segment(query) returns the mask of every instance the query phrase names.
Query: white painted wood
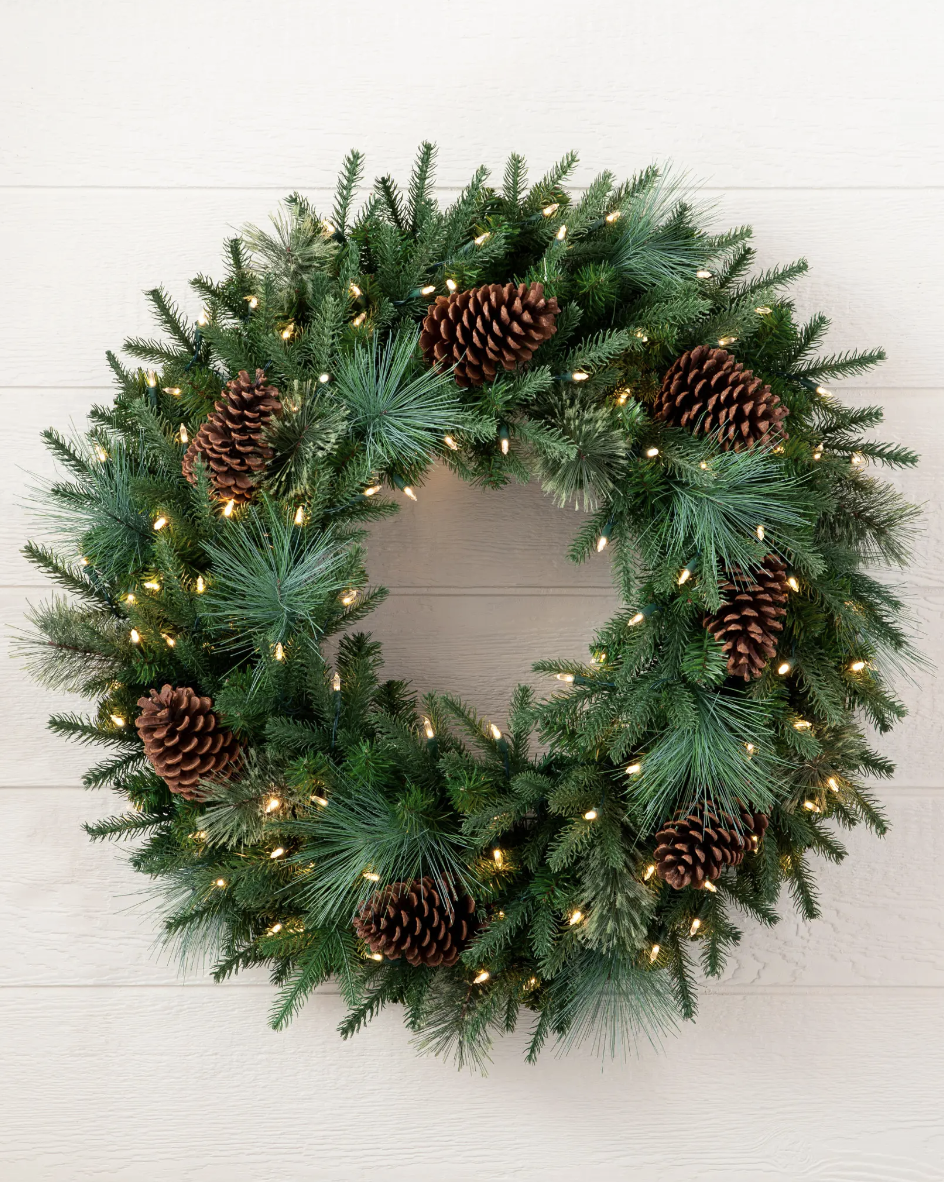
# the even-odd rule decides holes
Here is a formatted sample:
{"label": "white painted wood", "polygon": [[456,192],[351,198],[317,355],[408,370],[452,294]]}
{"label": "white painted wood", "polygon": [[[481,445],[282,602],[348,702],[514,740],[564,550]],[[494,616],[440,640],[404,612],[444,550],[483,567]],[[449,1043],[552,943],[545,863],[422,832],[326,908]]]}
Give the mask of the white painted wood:
{"label": "white painted wood", "polygon": [[350,1044],[339,1044],[340,998],[320,995],[285,1035],[266,1031],[267,989],[126,989],[0,990],[0,1021],[4,1030],[4,1118],[0,1125],[0,1157],[12,1182],[165,1182],[172,1178],[209,1182],[369,1182],[381,1175],[390,1182],[570,1181],[576,1176],[604,1180],[738,1182],[939,1182],[941,1122],[940,1092],[930,1086],[940,1072],[940,992],[916,989],[818,990],[706,997],[698,1023],[670,1039],[661,1055],[645,1046],[637,1059],[604,1067],[587,1051],[530,1068],[521,1062],[523,1033],[499,1046],[487,1079],[461,1074],[435,1060],[414,1058],[397,1014],[384,1015]]}
{"label": "white painted wood", "polygon": [[[170,984],[183,980],[177,966],[156,944],[158,908],[151,883],[128,868],[125,843],[93,844],[85,840],[79,826],[122,810],[120,801],[108,791],[9,788],[0,790],[0,806],[7,821],[0,833],[0,862],[18,871],[0,880],[0,982],[6,987]],[[770,930],[743,919],[744,940],[730,958],[722,989],[843,986],[944,986],[944,919],[939,902],[944,893],[944,860],[923,858],[921,876],[908,872],[915,852],[926,845],[926,834],[944,829],[944,791],[891,788],[884,795],[893,829],[881,842],[862,830],[838,834],[850,853],[840,868],[816,860],[814,867],[824,918],[810,925],[798,919],[787,896],[781,901],[781,923]],[[219,988],[239,988],[268,979],[259,971],[240,975]],[[188,984],[210,984],[204,971],[196,965],[185,975]],[[33,808],[17,808],[28,794]]]}
{"label": "white painted wood", "polygon": [[9,54],[0,92],[10,121],[2,159],[8,184],[39,186],[319,186],[333,183],[339,161],[352,146],[368,152],[371,178],[387,170],[405,174],[420,137],[442,144],[441,182],[460,185],[483,160],[499,171],[509,151],[526,151],[541,172],[569,146],[582,149],[584,179],[605,166],[630,172],[652,157],[671,160],[722,187],[925,186],[944,182],[944,167],[935,133],[940,97],[935,31],[938,12],[931,0],[906,0],[893,11],[875,2],[796,0],[775,15],[746,0],[730,0],[723,6],[676,0],[644,8],[591,0],[577,9],[561,0],[545,0],[539,11],[483,0],[473,8],[445,3],[433,13],[419,0],[312,6],[292,0],[270,0],[263,14],[250,0],[230,0],[221,21],[219,5],[164,0],[159,9],[112,0],[92,0],[81,5],[11,5],[6,19]]}
{"label": "white painted wood", "polygon": [[[9,189],[0,192],[0,251],[6,263],[0,306],[7,339],[4,386],[107,386],[104,350],[119,349],[126,335],[154,334],[141,291],[161,284],[195,314],[200,306],[189,296],[188,281],[200,271],[220,275],[223,239],[248,221],[264,223],[284,193],[255,189],[216,191],[184,189],[99,190]],[[937,230],[942,200],[936,190],[838,190],[832,191],[759,190],[730,192],[718,197],[718,228],[748,222],[754,224],[759,265],[765,266],[807,256],[813,271],[795,292],[802,314],[825,309],[835,320],[828,347],[835,350],[883,345],[889,349],[889,362],[856,384],[874,387],[942,387],[936,311],[944,291],[944,242]],[[314,191],[311,195],[322,209],[330,209],[330,195]],[[49,316],[52,307],[63,309],[53,322]]]}
{"label": "white painted wood", "polygon": [[[582,149],[581,185],[603,166],[628,174],[653,159],[673,158],[718,199],[718,224],[754,222],[761,266],[806,254],[814,270],[797,292],[799,308],[833,315],[832,349],[885,344],[890,362],[842,394],[887,405],[886,436],[925,453],[920,470],[895,476],[905,494],[930,506],[908,587],[933,667],[944,661],[940,308],[943,299],[940,10],[928,0],[905,0],[893,10],[876,0],[802,0],[777,8],[736,0],[721,6],[678,0],[645,6],[546,0],[539,10],[485,0],[472,7],[362,0],[355,6],[168,0],[157,6],[92,1],[6,5],[0,172],[3,463],[0,467],[0,623],[17,626],[26,596],[46,594],[16,551],[29,531],[22,506],[23,468],[48,472],[36,436],[108,395],[103,350],[150,328],[140,290],[161,282],[193,309],[185,283],[198,269],[218,273],[222,237],[248,220],[264,221],[285,191],[302,187],[326,208],[339,160],[352,145],[368,151],[368,179],[387,169],[404,178],[420,138],[441,142],[440,183],[454,189],[484,160],[498,173],[509,149],[526,151],[537,174],[571,145]],[[422,1182],[523,1179],[664,1182],[938,1182],[942,1170],[941,881],[943,711],[936,667],[901,688],[913,715],[879,746],[900,761],[895,784],[881,788],[895,827],[884,843],[855,832],[845,866],[820,870],[824,918],[809,927],[787,917],[773,932],[748,930],[726,978],[676,1043],[603,1073],[587,1053],[525,1069],[518,1035],[500,1048],[487,1081],[415,1058],[393,1014],[349,1045],[335,1039],[340,999],[322,994],[285,1036],[264,1028],[272,989],[251,976],[219,988],[194,977],[186,987],[152,952],[153,925],[117,849],[87,844],[79,822],[113,811],[111,797],[76,787],[92,752],[49,738],[44,716],[75,704],[28,684],[9,659],[0,668],[0,1174],[11,1182],[268,1182],[269,1178],[346,1182],[378,1176]],[[436,471],[415,504],[371,537],[370,570],[395,592],[370,623],[387,648],[387,674],[458,692],[501,721],[510,688],[537,655],[579,655],[611,607],[605,557],[577,570],[561,557],[578,515],[553,509],[534,487],[482,494]]]}

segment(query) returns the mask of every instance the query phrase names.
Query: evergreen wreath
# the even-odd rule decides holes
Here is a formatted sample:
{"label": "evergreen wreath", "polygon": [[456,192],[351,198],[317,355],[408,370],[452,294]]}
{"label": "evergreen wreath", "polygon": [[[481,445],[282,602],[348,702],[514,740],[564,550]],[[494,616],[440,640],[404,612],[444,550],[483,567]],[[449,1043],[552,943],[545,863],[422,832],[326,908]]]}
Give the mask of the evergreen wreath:
{"label": "evergreen wreath", "polygon": [[[108,354],[118,393],[74,440],[49,429],[44,440],[69,476],[44,487],[43,518],[55,545],[29,543],[25,555],[69,593],[33,609],[23,648],[43,683],[96,699],[95,714],[53,716],[51,730],[109,750],[84,783],[114,789],[127,811],[86,828],[93,838],[136,838],[130,864],[153,879],[165,905],[164,937],[185,958],[210,951],[216,979],[264,963],[279,989],[271,1024],[284,1027],[316,986],[334,977],[349,1007],[345,1038],[394,1001],[420,1046],[477,1065],[526,1010],[531,1060],[549,1039],[612,1050],[696,1013],[696,965],[716,976],[739,938],[736,911],[772,925],[784,886],[805,919],[819,914],[810,856],[845,857],[832,825],[887,827],[863,780],[894,771],[869,745],[864,727],[885,733],[904,713],[885,676],[915,658],[895,591],[862,568],[904,565],[917,511],[868,467],[914,465],[914,452],[866,438],[882,410],[844,407],[821,383],[862,373],[885,356],[881,350],[815,356],[829,323],[822,314],[800,324],[783,289],[806,271],[805,261],[753,275],[749,228],[713,235],[678,183],[652,167],[622,185],[605,171],[578,196],[563,187],[577,160],[571,153],[530,188],[523,158],[512,155],[497,189],[483,167],[445,211],[433,197],[434,147],[423,144],[405,194],[386,176],[355,214],[363,157],[346,157],[329,220],[295,193],[267,231],[252,227],[226,244],[226,278],[192,280],[206,310],[193,326],[161,287],[147,293],[165,336],[125,343],[139,370]],[[381,646],[353,628],[384,595],[363,569],[363,532],[416,492],[434,461],[485,489],[536,477],[554,500],[589,511],[569,553],[579,563],[608,547],[623,608],[595,636],[586,664],[546,658],[533,667],[563,684],[544,701],[519,685],[502,729],[453,697],[430,692],[418,704],[407,682],[381,680]]]}

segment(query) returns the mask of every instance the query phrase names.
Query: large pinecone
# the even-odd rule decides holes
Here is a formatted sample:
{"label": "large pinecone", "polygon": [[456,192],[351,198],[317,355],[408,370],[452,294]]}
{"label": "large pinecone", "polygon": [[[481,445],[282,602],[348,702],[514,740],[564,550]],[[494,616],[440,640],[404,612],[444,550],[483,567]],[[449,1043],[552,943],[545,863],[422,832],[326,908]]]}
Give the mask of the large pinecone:
{"label": "large pinecone", "polygon": [[191,688],[164,685],[160,692],[153,689],[137,702],[142,711],[135,723],[143,741],[146,756],[171,791],[190,799],[202,799],[198,784],[201,779],[223,779],[232,772],[240,754],[240,748],[234,734],[220,728],[209,697],[199,697]]}
{"label": "large pinecone", "polygon": [[777,647],[777,634],[782,631],[787,599],[787,577],[784,565],[776,555],[767,555],[754,575],[746,575],[737,568],[733,568],[721,591],[724,601],[717,612],[705,618],[704,626],[721,644],[728,657],[727,671],[730,676],[740,676],[746,681],[760,676]]}
{"label": "large pinecone", "polygon": [[393,960],[403,957],[413,966],[452,966],[476,930],[475,904],[472,898],[461,891],[451,896],[447,903],[431,877],[425,877],[410,883],[399,882],[377,891],[362,906],[353,923],[356,933],[373,951]]}
{"label": "large pinecone", "polygon": [[758,442],[773,443],[789,438],[781,423],[789,412],[767,385],[724,349],[699,346],[677,358],[666,373],[654,409],[654,417],[675,426],[686,427],[696,433],[714,437],[723,451],[748,449]]}
{"label": "large pinecone", "polygon": [[529,361],[537,347],[556,332],[555,320],[559,310],[556,298],[544,299],[543,284],[536,282],[530,285],[492,284],[437,298],[424,319],[420,343],[428,362],[452,366],[456,382],[462,387],[477,386],[493,381],[500,366],[510,371]]}
{"label": "large pinecone", "polygon": [[680,890],[690,885],[700,889],[706,881],[718,880],[725,866],[736,866],[742,861],[746,852],[755,847],[751,838],[756,837],[759,843],[768,825],[767,815],[740,808],[740,827],[727,812],[719,814],[711,805],[685,813],[663,827],[656,836],[655,862],[659,877],[675,889]]}
{"label": "large pinecone", "polygon": [[202,458],[207,465],[214,490],[219,499],[242,504],[251,499],[261,471],[274,453],[264,440],[264,428],[273,416],[280,416],[282,409],[278,389],[266,383],[263,369],[257,369],[254,382],[245,370],[227,384],[225,396],[216,403],[213,411],[202,425],[187,451],[182,464],[184,475],[191,484],[196,483],[195,463]]}

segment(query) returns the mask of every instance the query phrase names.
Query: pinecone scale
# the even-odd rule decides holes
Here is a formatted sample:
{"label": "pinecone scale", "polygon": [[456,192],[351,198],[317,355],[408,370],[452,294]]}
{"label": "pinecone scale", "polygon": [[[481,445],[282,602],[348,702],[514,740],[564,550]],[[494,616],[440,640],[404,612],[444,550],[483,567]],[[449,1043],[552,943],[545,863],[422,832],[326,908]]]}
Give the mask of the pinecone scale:
{"label": "pinecone scale", "polygon": [[261,474],[274,452],[265,442],[264,431],[272,417],[281,415],[282,408],[278,389],[266,383],[263,369],[257,369],[254,381],[245,370],[227,384],[225,396],[216,403],[213,411],[201,426],[184,457],[182,466],[185,477],[192,484],[196,483],[195,465],[200,458],[206,463],[214,491],[219,499],[241,504],[251,500]]}
{"label": "pinecone scale", "polygon": [[689,886],[702,889],[706,883],[718,880],[725,866],[739,866],[747,852],[757,847],[768,826],[768,817],[741,807],[739,824],[728,814],[709,805],[682,814],[661,829],[656,836],[655,862],[658,876],[677,891]]}
{"label": "pinecone scale", "polygon": [[728,658],[727,673],[747,681],[759,677],[776,651],[778,634],[782,631],[786,610],[788,585],[785,564],[775,555],[767,555],[754,575],[746,575],[738,568],[733,568],[721,590],[723,601],[717,612],[705,618],[704,626],[721,644]]}
{"label": "pinecone scale", "polygon": [[240,746],[234,735],[219,726],[210,698],[198,696],[192,688],[164,685],[160,692],[154,689],[137,702],[142,711],[134,723],[144,743],[145,754],[159,776],[164,779],[170,791],[189,799],[201,799],[200,780],[225,778],[234,770],[240,755]]}
{"label": "pinecone scale", "polygon": [[431,877],[425,877],[419,880],[395,883],[374,893],[361,907],[354,921],[355,932],[374,952],[392,960],[402,957],[412,966],[447,967],[455,964],[476,930],[475,901],[462,891],[455,892],[447,899]]}
{"label": "pinecone scale", "polygon": [[500,368],[510,372],[530,361],[536,349],[556,332],[555,321],[559,311],[556,298],[545,299],[541,283],[509,285],[492,284],[440,297],[431,305],[423,322],[420,344],[427,361],[435,365],[452,366],[456,383],[462,387],[477,386],[493,381]]}
{"label": "pinecone scale", "polygon": [[748,449],[758,443],[777,443],[789,438],[782,422],[789,412],[767,385],[724,349],[698,346],[677,359],[666,373],[654,407],[654,417],[673,426],[686,428],[697,434],[713,437],[722,449],[738,451]]}

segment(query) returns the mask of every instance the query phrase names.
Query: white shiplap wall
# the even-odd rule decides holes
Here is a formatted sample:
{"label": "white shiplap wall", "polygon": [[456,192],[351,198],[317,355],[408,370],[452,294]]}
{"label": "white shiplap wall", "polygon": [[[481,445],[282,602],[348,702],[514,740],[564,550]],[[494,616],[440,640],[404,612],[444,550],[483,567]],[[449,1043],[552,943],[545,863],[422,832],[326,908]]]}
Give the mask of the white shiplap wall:
{"label": "white shiplap wall", "polygon": [[[926,461],[900,484],[931,511],[907,590],[932,664],[944,659],[944,541],[936,512],[944,479],[939,317],[943,294],[940,14],[934,2],[795,0],[791,3],[585,0],[584,4],[330,3],[162,0],[160,4],[4,0],[0,206],[4,512],[0,521],[0,616],[13,627],[41,588],[16,551],[27,533],[22,470],[45,471],[37,431],[78,419],[109,387],[102,351],[147,326],[140,290],[159,281],[186,299],[185,281],[198,270],[214,271],[227,228],[265,217],[286,190],[323,194],[349,146],[367,150],[371,171],[405,173],[420,137],[440,141],[443,187],[458,187],[481,160],[499,169],[509,149],[526,151],[538,172],[572,145],[582,150],[581,182],[604,166],[627,174],[653,159],[673,159],[705,184],[725,223],[753,222],[763,263],[807,254],[814,269],[799,301],[835,315],[834,347],[885,343],[891,360],[845,396],[887,405],[889,435],[920,448]],[[602,1070],[588,1053],[525,1068],[518,1037],[500,1046],[487,1080],[414,1056],[394,1014],[348,1045],[335,1039],[339,999],[320,995],[286,1035],[265,1029],[270,988],[257,976],[216,987],[155,958],[146,899],[114,849],[89,846],[79,825],[112,809],[111,799],[79,789],[84,754],[48,739],[42,721],[56,703],[7,665],[0,680],[0,1176],[11,1182],[289,1182],[544,1180],[750,1182],[928,1182],[944,1178],[941,1011],[944,993],[942,722],[935,671],[905,689],[913,715],[884,745],[899,761],[899,777],[884,793],[895,828],[883,843],[855,832],[846,866],[821,870],[824,919],[807,927],[787,913],[776,932],[750,930],[724,981],[707,992],[699,1021],[657,1052]],[[435,472],[421,496],[371,542],[371,574],[394,592],[372,621],[392,674],[460,693],[497,718],[536,654],[579,654],[612,605],[604,561],[574,570],[561,557],[575,521],[528,488],[481,494]]]}

